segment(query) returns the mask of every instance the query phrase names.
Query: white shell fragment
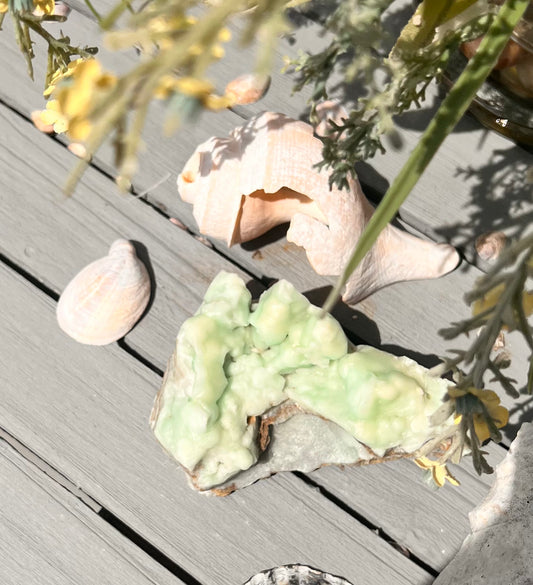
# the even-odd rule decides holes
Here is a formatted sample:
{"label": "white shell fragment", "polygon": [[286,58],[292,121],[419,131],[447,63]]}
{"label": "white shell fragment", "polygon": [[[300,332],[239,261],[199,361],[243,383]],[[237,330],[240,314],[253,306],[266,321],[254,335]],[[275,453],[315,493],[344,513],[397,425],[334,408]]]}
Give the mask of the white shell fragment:
{"label": "white shell fragment", "polygon": [[106,345],[123,337],[136,323],[146,308],[150,297],[150,279],[146,267],[138,258],[132,243],[124,239],[118,239],[112,245],[108,255],[88,265],[72,279],[63,292],[59,300],[56,312],[59,325],[62,330],[78,342],[91,345]]}
{"label": "white shell fragment", "polygon": [[[341,274],[373,212],[373,208],[365,197],[358,181],[348,177],[349,189],[329,188],[329,173],[325,170],[318,171],[316,166],[322,159],[322,142],[314,136],[312,126],[279,113],[265,112],[233,130],[228,138],[214,137],[197,147],[178,178],[178,190],[183,200],[193,205],[193,213],[202,234],[225,240],[229,246],[256,238],[280,223],[290,222],[287,239],[304,248],[310,263],[318,274],[332,276]],[[373,248],[347,282],[343,300],[349,304],[354,304],[381,288],[394,282],[439,277],[453,270],[459,262],[459,255],[453,246],[426,241],[388,225],[382,232]],[[321,115],[334,118],[342,116],[342,111],[326,109]]]}

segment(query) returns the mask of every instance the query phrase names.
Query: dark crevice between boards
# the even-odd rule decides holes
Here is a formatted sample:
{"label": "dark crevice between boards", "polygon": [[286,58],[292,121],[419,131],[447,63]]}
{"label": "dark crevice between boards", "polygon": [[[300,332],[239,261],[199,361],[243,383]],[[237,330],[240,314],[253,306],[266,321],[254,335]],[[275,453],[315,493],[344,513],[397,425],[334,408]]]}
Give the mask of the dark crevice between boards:
{"label": "dark crevice between boards", "polygon": [[22,277],[25,280],[29,282],[53,300],[57,302],[59,298],[59,294],[39,280],[39,279],[7,257],[4,254],[0,253],[0,262]]}
{"label": "dark crevice between boards", "polygon": [[106,508],[102,508],[98,514],[103,519],[123,536],[129,540],[155,561],[162,566],[179,579],[186,585],[202,585],[202,583],[184,569],[137,532],[121,520]]}
{"label": "dark crevice between boards", "polygon": [[46,461],[35,452],[4,428],[0,427],[0,442],[4,442],[8,445],[26,461],[29,465],[43,473],[50,478],[56,483],[73,495],[81,502],[94,512],[99,513],[101,509],[100,504],[70,480],[56,468]]}
{"label": "dark crevice between boards", "polygon": [[321,495],[375,534],[390,546],[405,556],[415,564],[435,578],[439,575],[439,572],[415,555],[406,547],[399,543],[389,535],[381,528],[375,525],[362,515],[321,485],[302,472],[292,472],[295,476],[309,486],[318,491]]}
{"label": "dark crevice between boards", "polygon": [[133,544],[139,548],[156,562],[178,578],[186,585],[203,585],[199,581],[181,567],[112,513],[101,505],[54,467],[44,460],[32,450],[6,430],[0,427],[0,443],[4,442],[35,470],[39,473],[43,473],[68,492]]}
{"label": "dark crevice between boards", "polygon": [[[60,295],[55,291],[43,283],[26,270],[4,255],[0,253],[0,262],[38,289],[54,301],[57,302]],[[165,373],[141,354],[129,346],[127,342],[123,338],[117,341],[118,347],[133,357],[138,361],[161,377],[165,374]]]}
{"label": "dark crevice between boards", "polygon": [[[128,192],[131,196],[136,198],[167,220],[175,219],[178,226],[206,246],[231,263],[237,268],[251,277],[259,280],[266,286],[272,285],[272,280],[267,277],[254,273],[232,257],[229,251],[224,249],[218,242],[210,240],[183,222],[180,217],[174,218],[170,215],[165,205],[152,195],[151,191],[163,181],[147,188],[140,189],[133,184]],[[374,179],[378,187],[371,187],[367,181],[361,180],[363,189],[367,198],[374,206],[378,205],[387,188],[387,181],[372,171]],[[403,225],[399,224],[397,220],[392,220],[394,224],[407,231],[414,230],[424,234],[429,240],[437,241],[433,233],[428,233],[425,225],[417,225],[410,219],[402,219]],[[94,170],[107,179],[115,183],[115,177],[111,171],[105,168],[106,164],[96,157],[88,162],[88,167]],[[33,127],[35,126],[29,116],[19,111],[15,106],[0,98],[0,104]],[[67,149],[67,144],[58,135],[52,134],[48,137],[62,147]],[[473,258],[465,257],[462,250],[459,250],[462,262],[466,259],[467,264],[476,264]],[[362,162],[363,168],[372,168],[371,166]],[[374,177],[378,176],[379,180]]]}
{"label": "dark crevice between boards", "polygon": [[165,376],[163,371],[134,349],[129,345],[124,338],[117,341],[117,345],[124,351],[133,357],[140,362],[146,367],[161,377]]}

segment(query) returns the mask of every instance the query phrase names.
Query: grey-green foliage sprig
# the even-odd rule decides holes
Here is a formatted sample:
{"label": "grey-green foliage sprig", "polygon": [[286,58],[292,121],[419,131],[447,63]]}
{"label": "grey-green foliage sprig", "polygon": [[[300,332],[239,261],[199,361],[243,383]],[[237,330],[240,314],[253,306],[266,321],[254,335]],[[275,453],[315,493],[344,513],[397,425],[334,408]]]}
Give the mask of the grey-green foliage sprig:
{"label": "grey-green foliage sprig", "polygon": [[[65,16],[53,14],[35,15],[33,11],[35,7],[32,0],[9,0],[9,13],[13,23],[17,43],[26,63],[29,76],[33,81],[34,77],[33,62],[34,56],[32,32],[46,41],[48,48],[48,55],[47,68],[44,85],[46,87],[55,71],[66,69],[71,60],[78,57],[89,58],[98,52],[98,48],[89,46],[81,47],[73,45],[70,38],[62,33],[55,36],[43,26],[47,23],[61,23],[67,20]],[[0,19],[0,31],[2,26],[5,14],[1,14]]]}
{"label": "grey-green foliage sprig", "polygon": [[389,35],[383,29],[383,13],[392,2],[386,0],[345,0],[326,22],[326,26],[334,35],[326,49],[314,54],[302,54],[291,63],[300,76],[295,89],[300,90],[307,85],[312,85],[311,113],[312,117],[319,102],[328,98],[328,86],[332,84],[332,75],[339,75],[336,66],[349,56],[349,65],[343,67],[344,80],[348,83],[356,82],[364,87],[366,94],[358,99],[355,106],[341,123],[331,123],[335,131],[330,137],[324,137],[323,160],[319,166],[330,167],[330,183],[343,187],[347,186],[346,173],[354,173],[354,163],[373,157],[378,151],[383,152],[382,135],[394,132],[393,116],[400,115],[414,105],[419,105],[425,98],[426,89],[430,82],[441,75],[451,54],[461,42],[475,38],[485,32],[490,21],[491,13],[481,13],[479,17],[460,22],[453,28],[422,46],[416,43],[397,44],[389,56],[385,57]]}
{"label": "grey-green foliage sprig", "polygon": [[449,367],[470,366],[469,375],[473,386],[480,388],[483,384],[483,374],[488,368],[502,384],[507,393],[514,398],[518,397],[519,393],[511,379],[504,376],[500,371],[508,365],[508,361],[499,354],[493,358],[491,354],[496,341],[502,329],[520,331],[531,353],[526,390],[529,394],[533,393],[532,365],[533,351],[533,337],[527,314],[532,292],[527,291],[527,282],[533,270],[533,235],[529,235],[513,243],[503,252],[495,265],[483,277],[479,278],[474,287],[465,297],[466,302],[474,306],[478,303],[479,310],[474,310],[475,315],[438,332],[447,340],[475,331],[479,331],[467,351],[457,352],[457,357],[448,362]]}
{"label": "grey-green foliage sprig", "polygon": [[498,442],[502,438],[496,424],[483,404],[469,393],[469,388],[483,388],[485,371],[492,374],[492,382],[499,382],[509,396],[517,399],[520,394],[515,381],[504,374],[503,370],[510,365],[510,357],[505,350],[495,350],[495,343],[503,329],[518,331],[522,334],[530,351],[526,390],[529,394],[533,393],[533,340],[532,329],[528,321],[528,314],[531,310],[533,292],[527,292],[527,280],[533,276],[533,235],[529,235],[511,244],[502,254],[491,270],[477,281],[474,289],[465,296],[466,302],[474,304],[473,316],[438,332],[447,340],[477,332],[468,349],[454,352],[455,357],[446,361],[441,372],[456,371],[457,388],[466,391],[465,396],[457,400],[458,410],[462,409],[461,433],[463,437],[462,443],[467,445],[472,454],[474,466],[479,473],[492,471],[485,458],[473,429],[473,415],[482,416],[490,430],[491,438]]}

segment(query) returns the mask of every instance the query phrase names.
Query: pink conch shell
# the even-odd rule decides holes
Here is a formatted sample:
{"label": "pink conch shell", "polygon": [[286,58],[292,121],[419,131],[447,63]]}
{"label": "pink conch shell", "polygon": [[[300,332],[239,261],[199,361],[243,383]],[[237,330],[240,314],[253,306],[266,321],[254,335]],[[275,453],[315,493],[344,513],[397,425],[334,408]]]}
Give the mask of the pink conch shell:
{"label": "pink conch shell", "polygon": [[89,264],[70,281],[60,297],[56,312],[59,325],[63,331],[80,343],[95,345],[104,345],[120,339],[134,326],[147,306],[150,296],[150,279],[146,268],[136,255],[134,247],[128,240],[120,239],[113,243],[107,256]]}
{"label": "pink conch shell", "polygon": [[[212,138],[198,147],[178,177],[178,188],[182,199],[194,205],[193,212],[201,233],[225,240],[228,245],[253,239],[280,223],[290,221],[287,239],[303,247],[313,268],[320,274],[333,276],[341,273],[373,211],[372,207],[365,197],[357,180],[349,179],[349,190],[330,189],[328,171],[317,171],[313,166],[322,160],[322,142],[314,136],[312,126],[277,113],[267,112],[253,118],[242,126],[234,129],[228,138]],[[342,299],[347,303],[356,303],[380,288],[397,281],[440,277],[455,268],[460,260],[454,247],[422,240],[389,225],[356,271],[349,279]]]}

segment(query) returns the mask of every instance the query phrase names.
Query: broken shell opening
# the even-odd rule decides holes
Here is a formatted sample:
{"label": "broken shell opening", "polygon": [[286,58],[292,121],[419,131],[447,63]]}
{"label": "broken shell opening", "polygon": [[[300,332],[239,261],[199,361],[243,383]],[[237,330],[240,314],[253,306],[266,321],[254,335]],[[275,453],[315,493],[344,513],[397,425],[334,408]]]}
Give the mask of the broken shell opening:
{"label": "broken shell opening", "polygon": [[263,190],[258,190],[243,198],[242,203],[235,226],[235,230],[230,245],[251,240],[265,233],[278,225],[289,222],[295,214],[302,213],[316,219],[326,225],[329,223],[315,201],[303,194],[285,187],[274,193],[268,193]]}

